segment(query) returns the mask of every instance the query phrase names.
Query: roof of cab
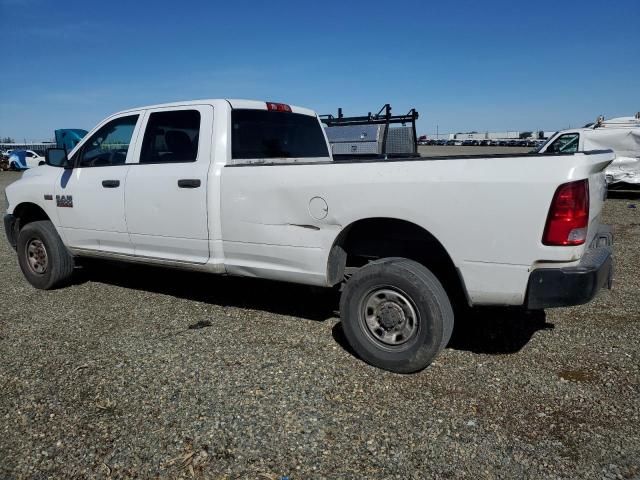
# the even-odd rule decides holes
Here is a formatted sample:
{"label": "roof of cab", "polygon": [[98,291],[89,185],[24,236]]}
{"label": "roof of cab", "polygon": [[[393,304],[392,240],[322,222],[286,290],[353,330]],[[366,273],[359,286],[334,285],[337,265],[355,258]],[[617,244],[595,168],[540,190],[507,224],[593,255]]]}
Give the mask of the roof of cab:
{"label": "roof of cab", "polygon": [[[196,100],[182,101],[151,105],[137,107],[120,111],[115,113],[111,116],[142,110],[151,109],[183,106],[209,104],[215,105],[216,103],[225,102],[229,104],[232,109],[246,109],[267,110],[267,102],[263,101],[242,99],[200,99]],[[316,112],[310,109],[294,105],[286,104],[290,106],[293,113],[306,114],[304,115],[316,116]]]}

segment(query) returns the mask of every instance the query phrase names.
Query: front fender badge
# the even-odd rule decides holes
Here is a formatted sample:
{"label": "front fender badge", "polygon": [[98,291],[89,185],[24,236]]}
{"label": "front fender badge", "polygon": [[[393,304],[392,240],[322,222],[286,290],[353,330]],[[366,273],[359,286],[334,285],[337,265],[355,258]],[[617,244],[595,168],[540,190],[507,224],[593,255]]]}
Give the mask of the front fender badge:
{"label": "front fender badge", "polygon": [[73,202],[72,195],[56,195],[56,206],[58,207],[73,208]]}

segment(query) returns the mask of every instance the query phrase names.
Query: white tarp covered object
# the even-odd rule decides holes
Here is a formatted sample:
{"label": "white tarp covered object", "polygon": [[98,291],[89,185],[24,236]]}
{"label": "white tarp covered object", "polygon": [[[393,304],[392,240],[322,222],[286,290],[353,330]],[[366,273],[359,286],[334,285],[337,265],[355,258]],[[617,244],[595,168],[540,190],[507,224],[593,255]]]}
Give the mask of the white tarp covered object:
{"label": "white tarp covered object", "polygon": [[583,150],[611,149],[615,151],[616,158],[605,171],[608,183],[617,183],[622,182],[636,184],[640,184],[640,119],[635,117],[623,117],[601,122],[599,126],[591,129],[586,129],[583,133]]}
{"label": "white tarp covered object", "polygon": [[543,153],[548,150],[552,151],[555,141],[562,142],[562,136],[579,134],[579,146],[574,144],[559,148],[575,148],[583,151],[612,149],[616,154],[616,158],[605,170],[606,179],[609,184],[623,183],[640,184],[640,112],[632,117],[622,117],[605,120],[601,118],[594,124],[583,128],[566,130],[556,133],[539,151]]}

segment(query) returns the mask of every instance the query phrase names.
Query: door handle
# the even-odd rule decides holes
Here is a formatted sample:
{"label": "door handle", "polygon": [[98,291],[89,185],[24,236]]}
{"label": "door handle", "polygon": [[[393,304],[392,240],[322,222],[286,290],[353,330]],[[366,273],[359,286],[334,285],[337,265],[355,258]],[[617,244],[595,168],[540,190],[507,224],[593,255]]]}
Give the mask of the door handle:
{"label": "door handle", "polygon": [[177,183],[179,188],[196,188],[200,187],[201,183],[201,179],[179,179]]}
{"label": "door handle", "polygon": [[120,181],[118,180],[103,180],[102,182],[102,186],[105,188],[115,188],[119,187],[120,183]]}

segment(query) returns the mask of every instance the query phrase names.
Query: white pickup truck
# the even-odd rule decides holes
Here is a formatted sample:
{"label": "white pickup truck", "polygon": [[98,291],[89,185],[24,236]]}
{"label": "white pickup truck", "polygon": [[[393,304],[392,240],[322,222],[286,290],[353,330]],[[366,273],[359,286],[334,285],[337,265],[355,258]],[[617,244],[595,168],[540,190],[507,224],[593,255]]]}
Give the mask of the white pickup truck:
{"label": "white pickup truck", "polygon": [[255,277],[327,287],[343,285],[339,310],[346,337],[359,356],[371,364],[397,372],[414,372],[428,365],[449,340],[453,328],[455,304],[524,306],[533,309],[580,304],[590,301],[602,286],[610,287],[612,271],[612,234],[599,220],[607,190],[603,170],[615,157],[609,150],[552,155],[486,155],[461,157],[333,159],[319,117],[308,109],[276,103],[241,100],[203,100],[137,108],[114,114],[95,127],[72,151],[49,149],[45,165],[30,170],[6,189],[9,206],[4,219],[5,230],[27,280],[36,288],[51,289],[68,283],[78,257],[99,257],[232,275]]}

